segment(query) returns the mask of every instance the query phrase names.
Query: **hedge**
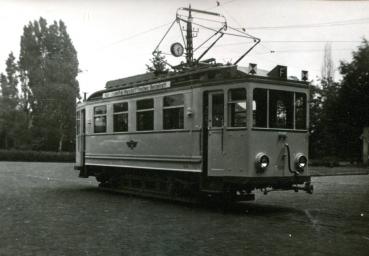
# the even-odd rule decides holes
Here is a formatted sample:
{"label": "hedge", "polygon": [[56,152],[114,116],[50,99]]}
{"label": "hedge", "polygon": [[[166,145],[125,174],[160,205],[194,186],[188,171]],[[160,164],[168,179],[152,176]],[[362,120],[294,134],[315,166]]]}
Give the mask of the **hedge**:
{"label": "hedge", "polygon": [[75,160],[75,153],[73,152],[58,152],[36,151],[31,151],[9,150],[0,150],[0,161],[18,161],[41,162],[74,162]]}

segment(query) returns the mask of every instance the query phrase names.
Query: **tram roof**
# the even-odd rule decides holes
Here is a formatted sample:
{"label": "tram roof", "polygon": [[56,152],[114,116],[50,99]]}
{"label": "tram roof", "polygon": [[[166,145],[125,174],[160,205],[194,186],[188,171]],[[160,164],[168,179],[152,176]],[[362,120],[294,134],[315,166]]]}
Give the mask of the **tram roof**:
{"label": "tram roof", "polygon": [[170,72],[163,74],[146,73],[119,79],[111,80],[106,83],[105,90],[101,90],[94,93],[87,100],[96,100],[102,98],[103,93],[111,92],[122,89],[134,88],[140,86],[170,81],[173,86],[180,86],[197,83],[205,83],[210,82],[238,80],[241,79],[266,80],[275,81],[279,83],[285,83],[287,82],[297,84],[301,86],[308,84],[293,77],[285,78],[278,77],[279,68],[285,66],[277,66],[271,71],[269,71],[257,68],[253,68],[251,64],[249,67],[244,67],[233,65],[226,65],[218,64],[216,65],[195,67],[186,69],[179,72]]}

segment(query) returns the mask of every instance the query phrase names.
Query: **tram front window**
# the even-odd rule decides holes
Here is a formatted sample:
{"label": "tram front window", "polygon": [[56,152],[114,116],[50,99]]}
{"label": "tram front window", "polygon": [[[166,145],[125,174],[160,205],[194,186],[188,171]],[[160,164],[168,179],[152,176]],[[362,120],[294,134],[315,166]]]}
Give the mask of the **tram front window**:
{"label": "tram front window", "polygon": [[306,129],[306,94],[300,93],[296,93],[295,100],[295,128],[298,129]]}
{"label": "tram front window", "polygon": [[282,128],[293,129],[293,92],[289,92],[273,90],[269,90],[269,123],[271,128]]}
{"label": "tram front window", "polygon": [[253,127],[268,128],[294,129],[307,130],[306,112],[307,110],[306,93],[301,93],[276,90],[272,90],[257,88],[253,92]]}

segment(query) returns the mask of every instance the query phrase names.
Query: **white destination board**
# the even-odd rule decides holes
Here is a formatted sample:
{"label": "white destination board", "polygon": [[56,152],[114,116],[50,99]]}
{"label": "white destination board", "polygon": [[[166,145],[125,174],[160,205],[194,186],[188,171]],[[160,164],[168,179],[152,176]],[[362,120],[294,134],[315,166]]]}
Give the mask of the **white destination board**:
{"label": "white destination board", "polygon": [[103,93],[102,97],[105,98],[120,96],[127,95],[144,92],[155,90],[163,89],[171,87],[170,86],[170,81],[165,81],[167,82],[163,82],[152,84],[141,86],[130,88],[120,90],[109,92]]}

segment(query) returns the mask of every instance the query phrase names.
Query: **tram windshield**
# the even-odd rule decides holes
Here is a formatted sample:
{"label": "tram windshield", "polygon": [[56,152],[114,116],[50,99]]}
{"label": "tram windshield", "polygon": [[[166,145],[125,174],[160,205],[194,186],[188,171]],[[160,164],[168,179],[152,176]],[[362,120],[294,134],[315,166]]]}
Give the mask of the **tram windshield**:
{"label": "tram windshield", "polygon": [[306,94],[302,93],[256,88],[253,93],[253,126],[263,128],[292,129],[307,130],[307,123],[306,119],[307,115],[306,100]]}

